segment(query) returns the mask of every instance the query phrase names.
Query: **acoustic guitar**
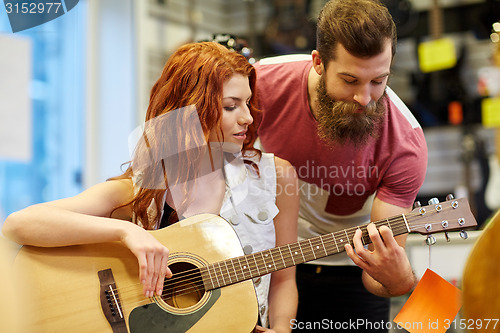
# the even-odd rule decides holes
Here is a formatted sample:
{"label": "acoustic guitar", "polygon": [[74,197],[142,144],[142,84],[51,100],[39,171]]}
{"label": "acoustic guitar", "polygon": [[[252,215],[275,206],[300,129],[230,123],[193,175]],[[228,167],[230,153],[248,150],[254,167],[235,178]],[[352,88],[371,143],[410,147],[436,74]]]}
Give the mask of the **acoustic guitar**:
{"label": "acoustic guitar", "polygon": [[464,324],[469,332],[476,331],[476,332],[489,333],[498,332],[500,325],[499,321],[500,307],[500,285],[498,282],[498,277],[500,273],[500,267],[498,263],[500,260],[500,244],[498,241],[498,236],[500,232],[500,211],[497,211],[481,234],[479,238],[475,243],[470,253],[465,265],[462,279],[462,290],[463,288],[462,301],[463,305],[462,310]]}
{"label": "acoustic guitar", "polygon": [[[150,298],[144,297],[142,286],[139,282],[137,260],[129,250],[119,242],[51,248],[23,246],[15,258],[14,268],[23,289],[27,293],[23,300],[23,317],[30,333],[41,332],[113,332],[117,333],[136,332],[251,332],[257,323],[258,307],[252,279],[295,265],[342,252],[345,244],[351,243],[355,232],[359,227],[363,233],[362,240],[364,244],[370,243],[365,225],[335,232],[244,256],[239,239],[228,222],[216,215],[204,214],[186,219],[166,228],[151,232],[160,242],[168,246],[171,252],[169,261],[173,276],[165,281],[163,295]],[[424,207],[417,207],[410,212],[375,222],[378,227],[385,225],[396,235],[414,232],[428,235],[438,232],[457,230],[477,225],[466,198],[448,200],[441,203],[437,201]]]}

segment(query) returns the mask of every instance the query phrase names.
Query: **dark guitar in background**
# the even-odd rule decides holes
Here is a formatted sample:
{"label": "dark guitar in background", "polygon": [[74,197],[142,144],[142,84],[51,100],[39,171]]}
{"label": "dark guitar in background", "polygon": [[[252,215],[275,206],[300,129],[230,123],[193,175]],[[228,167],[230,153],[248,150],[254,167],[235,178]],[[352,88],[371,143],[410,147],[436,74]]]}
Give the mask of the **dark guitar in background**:
{"label": "dark guitar in background", "polygon": [[[443,193],[453,191],[457,185],[462,185],[466,188],[472,209],[480,225],[489,219],[493,211],[485,204],[485,192],[490,172],[488,162],[490,147],[493,143],[482,127],[481,110],[481,99],[476,90],[476,71],[488,62],[488,51],[482,51],[489,42],[492,25],[500,16],[500,1],[490,0],[471,2],[448,0],[430,0],[425,2],[411,1],[384,0],[398,26],[398,50],[389,83],[403,99],[410,108],[429,138],[448,142],[444,137],[448,132],[459,133],[459,137],[454,144],[443,147],[440,143],[430,140],[430,152],[449,157],[429,160],[428,174],[439,178]],[[443,38],[450,38],[454,44],[456,62],[450,66],[425,72],[420,66],[418,47],[426,42],[438,40]],[[425,202],[436,193],[436,183],[431,191],[426,191],[424,182],[423,192],[419,193],[418,200]],[[445,175],[438,171],[445,169],[451,170]],[[437,53],[438,57],[447,55]]]}

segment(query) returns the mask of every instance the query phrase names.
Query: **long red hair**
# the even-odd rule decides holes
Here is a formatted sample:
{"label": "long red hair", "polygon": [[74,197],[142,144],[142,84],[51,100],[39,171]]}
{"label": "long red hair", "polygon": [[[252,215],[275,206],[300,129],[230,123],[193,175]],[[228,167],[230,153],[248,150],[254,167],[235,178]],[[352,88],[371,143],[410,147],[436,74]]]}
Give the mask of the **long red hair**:
{"label": "long red hair", "polygon": [[[145,121],[142,144],[137,145],[135,155],[128,168],[122,175],[111,179],[131,179],[141,169],[142,177],[138,189],[131,201],[125,205],[131,204],[137,222],[141,222],[144,228],[151,229],[158,225],[164,203],[164,196],[169,184],[182,184],[196,177],[196,166],[204,148],[209,149],[206,144],[211,130],[220,128],[222,113],[223,84],[234,74],[240,74],[248,77],[252,96],[249,102],[249,107],[252,117],[256,118],[257,109],[256,82],[256,71],[244,56],[229,50],[216,42],[202,42],[182,45],[167,61],[161,75],[152,88]],[[243,146],[243,152],[253,151],[261,153],[253,147],[256,137],[256,127],[253,123],[248,127],[247,136]],[[184,152],[175,158],[165,158],[164,151],[183,151],[175,147],[199,147]],[[174,122],[154,122],[175,109],[177,114]],[[158,213],[154,216],[148,216],[148,209],[153,199]],[[174,179],[168,178],[164,170],[176,170],[180,170]],[[202,126],[203,138],[193,126],[194,118]],[[144,160],[154,161],[145,167]],[[196,107],[196,112],[188,112],[193,110],[192,106]]]}

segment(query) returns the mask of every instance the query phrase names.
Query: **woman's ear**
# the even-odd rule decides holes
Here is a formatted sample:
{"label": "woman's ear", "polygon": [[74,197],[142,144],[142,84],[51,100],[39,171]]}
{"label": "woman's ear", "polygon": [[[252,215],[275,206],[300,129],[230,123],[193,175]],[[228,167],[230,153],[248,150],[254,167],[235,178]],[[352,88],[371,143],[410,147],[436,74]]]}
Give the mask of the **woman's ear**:
{"label": "woman's ear", "polygon": [[319,53],[317,50],[313,50],[311,56],[312,54],[312,58],[313,66],[315,70],[318,75],[322,75],[324,70],[324,66],[322,61],[321,60]]}

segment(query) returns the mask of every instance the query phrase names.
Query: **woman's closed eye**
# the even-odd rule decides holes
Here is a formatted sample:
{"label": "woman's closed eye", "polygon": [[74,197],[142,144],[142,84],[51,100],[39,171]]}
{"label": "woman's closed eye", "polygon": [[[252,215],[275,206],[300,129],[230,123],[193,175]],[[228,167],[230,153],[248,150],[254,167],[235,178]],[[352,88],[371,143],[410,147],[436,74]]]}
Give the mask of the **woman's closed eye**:
{"label": "woman's closed eye", "polygon": [[233,111],[238,107],[235,105],[231,105],[233,106],[224,106],[224,110],[229,111]]}

